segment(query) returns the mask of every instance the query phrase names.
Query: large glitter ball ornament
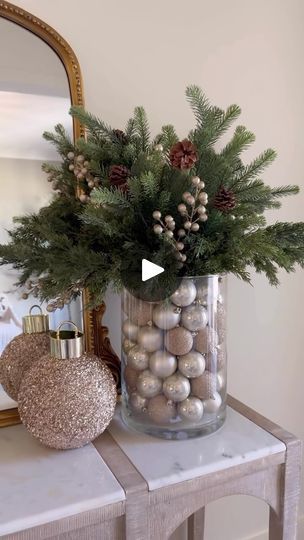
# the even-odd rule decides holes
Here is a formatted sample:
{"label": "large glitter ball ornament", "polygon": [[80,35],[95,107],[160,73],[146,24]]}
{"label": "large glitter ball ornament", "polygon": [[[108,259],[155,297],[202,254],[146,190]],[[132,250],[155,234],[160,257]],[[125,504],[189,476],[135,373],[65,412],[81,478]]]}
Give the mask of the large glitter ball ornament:
{"label": "large glitter ball ornament", "polygon": [[194,338],[194,348],[201,353],[204,354],[215,351],[218,344],[218,335],[212,327],[206,326],[198,331],[197,335]]}
{"label": "large glitter ball ornament", "polygon": [[129,403],[132,410],[136,413],[142,413],[146,411],[147,410],[148,400],[145,398],[141,396],[136,392],[132,392],[129,398]]}
{"label": "large glitter ball ornament", "polygon": [[222,399],[219,393],[216,391],[207,399],[203,401],[204,410],[206,413],[211,414],[217,413],[220,408],[222,404]]}
{"label": "large glitter ball ornament", "polygon": [[189,421],[196,422],[200,421],[203,415],[204,409],[203,402],[199,399],[195,397],[189,397],[178,404],[178,415],[185,420]]}
{"label": "large glitter ball ornament", "polygon": [[198,352],[193,350],[185,355],[180,357],[178,361],[178,368],[181,373],[185,376],[189,378],[193,378],[198,377],[204,373],[205,367],[205,359],[202,354]]}
{"label": "large glitter ball ornament", "polygon": [[175,356],[166,351],[156,351],[150,356],[149,365],[150,369],[154,375],[160,378],[165,378],[171,375],[176,371],[177,365],[177,361]]}
{"label": "large glitter ball ornament", "polygon": [[127,362],[128,366],[135,370],[140,371],[142,371],[148,368],[149,362],[149,356],[147,352],[139,345],[135,345],[128,353],[127,358]]}
{"label": "large glitter ball ornament", "polygon": [[176,306],[181,307],[185,307],[190,305],[195,300],[196,294],[196,288],[194,282],[190,280],[184,279],[181,283],[177,290],[171,295],[170,299]]}
{"label": "large glitter ball ornament", "polygon": [[[23,333],[13,338],[4,349],[0,358],[0,383],[5,391],[13,400],[17,401],[20,384],[24,375],[31,365],[49,352],[50,347],[49,332],[49,320],[48,315],[43,315],[40,306],[36,306],[32,306],[28,315],[22,318],[22,325]],[[40,310],[40,314],[32,315],[32,309],[36,307]]]}
{"label": "large glitter ball ornament", "polygon": [[187,354],[192,348],[193,344],[193,338],[191,332],[186,329],[182,327],[178,327],[173,329],[166,332],[165,337],[165,345],[167,350],[174,355],[178,355],[178,356]]}
{"label": "large glitter ball ornament", "polygon": [[172,401],[167,399],[164,395],[159,395],[149,400],[148,405],[148,414],[151,420],[157,424],[166,424],[175,418],[176,414],[176,405]]}
{"label": "large glitter ball ornament", "polygon": [[83,335],[78,331],[58,331],[50,333],[51,353],[34,363],[25,374],[21,384],[18,396],[18,407],[21,419],[28,431],[43,444],[49,447],[57,449],[67,449],[81,447],[98,437],[106,428],[114,415],[117,395],[114,379],[108,367],[96,355],[83,353]]}
{"label": "large glitter ball ornament", "polygon": [[137,340],[138,333],[139,329],[138,325],[137,325],[128,319],[125,321],[124,322],[122,328],[123,333],[126,337],[128,339],[131,341],[136,342]]}
{"label": "large glitter ball ornament", "polygon": [[193,395],[201,399],[206,400],[212,396],[216,390],[217,386],[217,379],[216,375],[206,370],[200,377],[195,378],[191,380],[191,390]]}
{"label": "large glitter ball ornament", "polygon": [[193,304],[183,309],[181,320],[184,327],[189,330],[194,332],[206,327],[208,321],[208,317],[206,309],[202,306],[198,304]]}
{"label": "large glitter ball ornament", "polygon": [[139,372],[128,365],[127,365],[124,370],[124,379],[127,387],[129,391],[132,391],[136,389],[137,377],[138,379]]}
{"label": "large glitter ball ornament", "polygon": [[144,370],[146,371],[141,372],[138,378],[137,383],[137,390],[140,395],[145,398],[150,398],[154,397],[160,393],[162,388],[162,381],[149,370]]}
{"label": "large glitter ball ornament", "polygon": [[189,396],[191,388],[190,384],[188,379],[182,375],[178,373],[176,373],[166,379],[163,384],[163,392],[167,398],[175,402],[180,402],[184,400]]}
{"label": "large glitter ball ornament", "polygon": [[151,353],[156,351],[162,348],[163,342],[163,332],[159,329],[152,326],[145,326],[140,328],[138,335],[138,343],[147,351]]}
{"label": "large glitter ball ornament", "polygon": [[153,315],[153,321],[156,326],[161,329],[165,330],[169,330],[175,327],[179,324],[181,316],[181,308],[178,307],[172,304],[163,303],[158,305],[154,308]]}

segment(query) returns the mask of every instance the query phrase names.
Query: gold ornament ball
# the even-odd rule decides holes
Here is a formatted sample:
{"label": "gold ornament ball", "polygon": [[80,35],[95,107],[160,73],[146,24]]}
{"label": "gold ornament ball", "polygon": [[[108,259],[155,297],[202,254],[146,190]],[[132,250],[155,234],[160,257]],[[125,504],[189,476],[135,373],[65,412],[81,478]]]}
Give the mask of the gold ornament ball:
{"label": "gold ornament ball", "polygon": [[194,339],[194,348],[201,353],[204,354],[215,351],[218,344],[218,336],[214,329],[208,326],[204,328],[200,329]]}
{"label": "gold ornament ball", "polygon": [[201,399],[206,400],[210,398],[216,391],[217,385],[217,379],[216,375],[206,370],[202,375],[198,377],[191,380],[191,390],[193,395]]}
{"label": "gold ornament ball", "polygon": [[40,359],[48,353],[50,348],[50,339],[48,333],[34,333],[32,334],[21,334],[15,337],[5,348],[0,358],[0,381],[5,391],[13,400],[17,401],[20,384],[24,375],[31,365]]}
{"label": "gold ornament ball", "polygon": [[170,421],[176,417],[176,405],[172,401],[167,399],[164,395],[159,395],[149,400],[148,405],[148,414],[151,420],[157,424],[165,424],[170,423]]}
{"label": "gold ornament ball", "polygon": [[174,355],[180,356],[188,353],[192,349],[193,343],[193,338],[191,332],[182,327],[178,327],[173,329],[166,332],[165,337],[165,346],[168,351]]}
{"label": "gold ornament ball", "polygon": [[108,367],[96,355],[84,354],[80,357],[62,360],[53,358],[49,354],[35,363],[26,373],[21,384],[18,399],[18,408],[22,422],[31,434],[47,447],[58,449],[67,449],[81,447],[98,437],[106,429],[114,414],[117,395],[114,379]]}

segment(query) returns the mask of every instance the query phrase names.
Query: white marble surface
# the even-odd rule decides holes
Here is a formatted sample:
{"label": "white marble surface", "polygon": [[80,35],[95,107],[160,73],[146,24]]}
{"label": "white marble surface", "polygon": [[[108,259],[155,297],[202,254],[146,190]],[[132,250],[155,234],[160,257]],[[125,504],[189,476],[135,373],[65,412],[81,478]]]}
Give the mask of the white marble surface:
{"label": "white marble surface", "polygon": [[0,536],[43,524],[89,510],[97,508],[126,499],[123,490],[95,449],[91,444],[80,449],[65,451],[56,451],[45,448],[29,435],[22,425],[0,429]]}
{"label": "white marble surface", "polygon": [[17,407],[17,403],[10,398],[6,393],[1,385],[0,386],[0,411]]}
{"label": "white marble surface", "polygon": [[126,428],[118,413],[109,428],[110,433],[141,474],[147,481],[150,491],[166,486],[224,469],[286,450],[285,445],[277,439],[232,409],[228,408],[226,422],[220,430],[209,436],[183,441],[170,441],[159,439],[132,431]]}

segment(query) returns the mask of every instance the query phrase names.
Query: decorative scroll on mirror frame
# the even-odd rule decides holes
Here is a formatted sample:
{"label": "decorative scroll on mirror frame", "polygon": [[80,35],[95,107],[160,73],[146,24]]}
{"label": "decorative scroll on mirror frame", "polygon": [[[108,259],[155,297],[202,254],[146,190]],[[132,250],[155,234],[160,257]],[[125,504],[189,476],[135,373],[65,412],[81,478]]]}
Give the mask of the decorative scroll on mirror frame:
{"label": "decorative scroll on mirror frame", "polygon": [[[61,61],[65,70],[67,77],[70,91],[71,105],[84,105],[82,79],[79,64],[74,52],[69,45],[54,29],[38,18],[26,11],[8,2],[0,0],[0,17],[4,18],[20,26],[29,31],[45,42],[57,55]],[[87,351],[93,352],[104,360],[110,368],[114,376],[118,386],[120,382],[120,363],[119,359],[113,350],[108,335],[108,329],[102,323],[106,307],[104,303],[94,310],[85,309],[83,317],[86,346]],[[0,427],[3,427],[20,423],[20,419],[18,413],[17,408],[0,411]],[[73,128],[74,140],[85,135],[82,126],[73,118]],[[83,304],[88,306],[89,300],[89,295],[87,291],[83,292]]]}

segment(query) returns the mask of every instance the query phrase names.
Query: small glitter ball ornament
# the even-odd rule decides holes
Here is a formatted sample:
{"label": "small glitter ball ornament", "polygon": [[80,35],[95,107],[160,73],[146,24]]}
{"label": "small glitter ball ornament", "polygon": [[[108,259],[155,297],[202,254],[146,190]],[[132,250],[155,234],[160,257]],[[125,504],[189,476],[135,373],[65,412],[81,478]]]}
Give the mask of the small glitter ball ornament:
{"label": "small glitter ball ornament", "polygon": [[193,338],[191,332],[186,329],[182,327],[178,327],[168,331],[165,335],[165,345],[167,350],[174,355],[180,356],[188,353],[192,349],[193,343]]}
{"label": "small glitter ball ornament", "polygon": [[163,395],[159,395],[149,400],[148,405],[148,414],[152,421],[158,424],[168,424],[171,420],[175,418],[176,414],[176,406],[173,402],[169,400]]}
{"label": "small glitter ball ornament", "polygon": [[206,370],[200,377],[195,378],[191,380],[191,390],[193,395],[199,398],[204,400],[208,399],[215,393],[217,386],[217,380],[216,375]]}
{"label": "small glitter ball ornament", "polygon": [[194,332],[206,327],[208,321],[208,317],[207,312],[205,308],[198,304],[193,304],[183,309],[181,320],[184,327],[189,330]]}
{"label": "small glitter ball ornament", "polygon": [[144,370],[146,371],[141,372],[138,378],[137,383],[137,390],[142,397],[147,398],[151,398],[157,395],[161,392],[162,386],[162,381],[157,377],[149,370]]}
{"label": "small glitter ball ornament", "polygon": [[191,351],[185,355],[180,357],[178,361],[178,368],[181,373],[185,376],[189,378],[193,378],[198,377],[204,373],[205,367],[205,360],[202,354],[196,351]]}
{"label": "small glitter ball ornament", "polygon": [[155,351],[151,356],[149,362],[149,367],[153,374],[160,378],[165,378],[171,375],[176,371],[177,365],[177,361],[175,356],[166,351]]}
{"label": "small glitter ball ornament", "polygon": [[127,339],[128,339],[131,341],[135,342],[137,341],[138,333],[139,329],[138,326],[131,321],[130,320],[126,320],[123,324],[122,329],[123,332]]}
{"label": "small glitter ball ornament", "polygon": [[179,324],[181,316],[181,308],[177,307],[176,305],[163,303],[165,304],[160,304],[155,307],[153,313],[153,321],[156,326],[161,329],[169,330],[175,327]]}
{"label": "small glitter ball ornament", "polygon": [[217,413],[220,408],[222,404],[222,399],[219,393],[217,391],[212,394],[213,395],[203,402],[204,410],[206,413],[211,414]]}
{"label": "small glitter ball ornament", "polygon": [[201,353],[204,354],[211,352],[214,352],[218,343],[218,337],[217,332],[215,332],[213,328],[207,326],[204,328],[199,330],[197,334],[194,338],[194,348]]}
{"label": "small glitter ball ornament", "polygon": [[145,326],[140,328],[138,335],[138,343],[147,351],[151,353],[158,350],[162,348],[163,342],[163,333],[160,329],[150,326]]}
{"label": "small glitter ball ornament", "polygon": [[163,391],[166,397],[171,400],[175,402],[180,402],[184,400],[189,396],[190,392],[190,384],[187,378],[180,374],[176,373],[165,380],[163,386]]}
{"label": "small glitter ball ornament", "polygon": [[[50,343],[48,331],[49,327],[49,320],[48,315],[43,315],[40,307],[41,306],[32,306],[28,315],[22,318],[23,333],[15,337],[5,348],[0,358],[0,383],[5,391],[13,400],[17,401],[20,384],[24,375],[31,365],[49,352],[50,347]],[[33,307],[37,307],[41,313],[37,315],[32,315]]]}
{"label": "small glitter ball ornament", "polygon": [[176,291],[171,295],[170,299],[176,306],[181,307],[185,307],[190,305],[195,300],[196,294],[196,288],[194,283],[190,280],[184,279]]}
{"label": "small glitter ball ornament", "polygon": [[198,422],[202,418],[204,410],[203,404],[201,400],[195,397],[190,397],[178,404],[178,413],[183,419],[194,422]]}
{"label": "small glitter ball ornament", "polygon": [[21,384],[18,399],[18,407],[21,419],[29,432],[43,444],[51,448],[60,449],[78,448],[93,440],[105,430],[114,415],[117,395],[114,379],[108,367],[95,355],[83,353],[83,335],[78,331],[61,331],[50,333],[51,353],[34,363],[25,374]]}
{"label": "small glitter ball ornament", "polygon": [[149,356],[145,350],[139,345],[137,345],[131,349],[128,353],[127,358],[127,365],[135,370],[140,371],[147,369],[149,364]]}
{"label": "small glitter ball ornament", "polygon": [[135,390],[136,388],[137,379],[139,374],[139,372],[128,365],[125,367],[124,374],[124,379],[126,383],[126,385],[129,391]]}
{"label": "small glitter ball ornament", "polygon": [[139,395],[137,392],[132,392],[129,399],[130,406],[135,413],[140,413],[145,412],[146,409],[147,411],[148,400]]}

